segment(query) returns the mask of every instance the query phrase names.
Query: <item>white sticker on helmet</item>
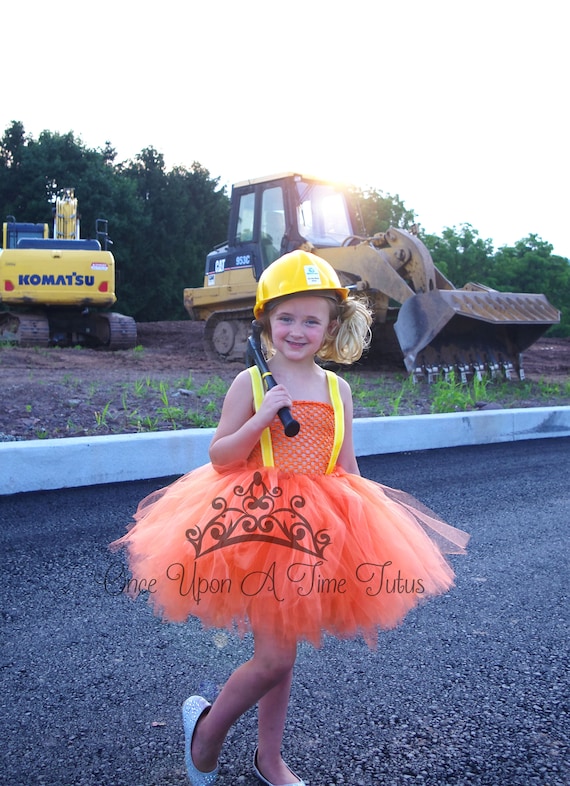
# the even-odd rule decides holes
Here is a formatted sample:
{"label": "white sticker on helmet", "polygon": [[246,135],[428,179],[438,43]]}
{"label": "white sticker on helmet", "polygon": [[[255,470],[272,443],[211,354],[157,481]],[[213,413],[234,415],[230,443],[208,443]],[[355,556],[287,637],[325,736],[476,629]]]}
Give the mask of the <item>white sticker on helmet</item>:
{"label": "white sticker on helmet", "polygon": [[321,280],[320,273],[318,269],[315,265],[305,265],[304,267],[305,275],[307,286],[321,286]]}

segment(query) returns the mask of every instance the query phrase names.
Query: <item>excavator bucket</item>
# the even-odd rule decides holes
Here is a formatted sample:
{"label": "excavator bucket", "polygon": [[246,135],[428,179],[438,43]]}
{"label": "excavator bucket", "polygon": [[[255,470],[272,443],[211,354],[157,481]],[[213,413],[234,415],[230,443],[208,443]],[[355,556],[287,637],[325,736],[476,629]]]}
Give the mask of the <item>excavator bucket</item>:
{"label": "excavator bucket", "polygon": [[431,383],[441,372],[448,375],[454,370],[459,372],[463,382],[472,374],[480,378],[484,372],[494,376],[502,372],[509,380],[514,373],[524,380],[521,354],[552,326],[560,321],[560,312],[552,306],[544,295],[536,294],[504,293],[474,285],[466,285],[474,289],[435,290],[416,294],[402,303],[394,328],[402,350],[407,371],[415,378],[426,377]]}

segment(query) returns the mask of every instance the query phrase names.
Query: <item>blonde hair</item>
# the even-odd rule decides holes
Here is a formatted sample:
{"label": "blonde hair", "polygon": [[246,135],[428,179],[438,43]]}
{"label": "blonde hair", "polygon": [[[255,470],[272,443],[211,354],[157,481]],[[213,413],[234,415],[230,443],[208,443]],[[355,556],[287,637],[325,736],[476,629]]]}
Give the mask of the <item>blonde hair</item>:
{"label": "blonde hair", "polygon": [[[370,345],[372,317],[370,310],[363,300],[349,296],[344,301],[332,296],[328,293],[324,294],[314,291],[310,295],[326,297],[331,307],[331,320],[334,324],[331,330],[328,325],[323,342],[316,356],[323,361],[331,361],[345,365],[349,365],[359,360],[363,353]],[[262,336],[268,358],[272,357],[275,353],[271,338],[270,320],[269,316],[272,309],[280,302],[298,296],[298,292],[266,303],[263,313],[257,319],[262,325]]]}

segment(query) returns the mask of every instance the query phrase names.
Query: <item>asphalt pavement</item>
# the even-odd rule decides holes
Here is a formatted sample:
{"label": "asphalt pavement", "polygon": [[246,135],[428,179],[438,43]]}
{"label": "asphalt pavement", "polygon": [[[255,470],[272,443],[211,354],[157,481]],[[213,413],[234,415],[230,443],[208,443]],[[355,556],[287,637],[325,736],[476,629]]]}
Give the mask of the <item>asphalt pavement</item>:
{"label": "asphalt pavement", "polygon": [[[414,494],[451,523],[472,533],[468,556],[451,558],[458,575],[455,589],[412,612],[398,630],[380,634],[378,650],[371,652],[362,641],[326,640],[321,650],[300,644],[284,748],[285,759],[309,786],[401,786],[405,784],[507,786],[566,786],[570,781],[569,752],[568,519],[570,508],[570,439],[553,438],[360,458],[363,475]],[[182,625],[165,624],[154,617],[143,596],[132,602],[121,591],[126,580],[120,556],[109,553],[106,545],[122,533],[140,499],[165,481],[145,481],[0,496],[0,538],[4,559],[0,588],[2,618],[1,659],[0,782],[15,786],[187,786],[180,707],[185,697],[198,691],[211,700],[232,670],[251,655],[251,640],[202,629],[196,620]],[[255,745],[256,715],[253,709],[233,728],[221,757],[219,786],[254,786],[251,759]]]}

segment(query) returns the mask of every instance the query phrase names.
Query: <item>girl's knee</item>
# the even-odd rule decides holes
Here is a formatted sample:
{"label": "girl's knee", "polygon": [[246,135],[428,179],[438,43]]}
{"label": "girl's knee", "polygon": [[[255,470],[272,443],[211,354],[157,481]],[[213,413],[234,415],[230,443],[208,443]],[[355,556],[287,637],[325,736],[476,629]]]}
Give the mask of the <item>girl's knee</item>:
{"label": "girl's knee", "polygon": [[279,645],[274,642],[264,642],[260,645],[256,640],[256,646],[254,651],[253,662],[259,674],[260,679],[276,684],[289,675],[293,668],[296,657],[296,644],[286,645]]}
{"label": "girl's knee", "polygon": [[273,688],[288,678],[291,673],[292,668],[284,664],[276,663],[258,663],[256,665],[257,678],[261,686],[268,690]]}

